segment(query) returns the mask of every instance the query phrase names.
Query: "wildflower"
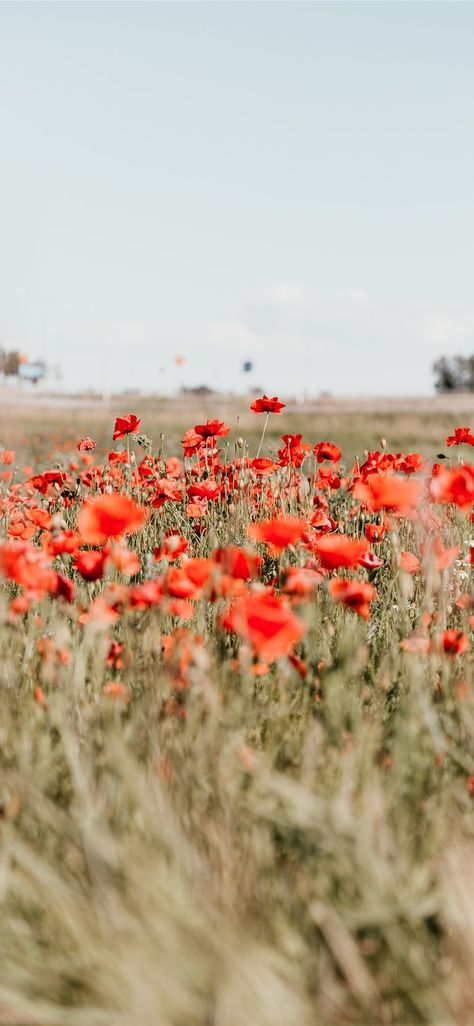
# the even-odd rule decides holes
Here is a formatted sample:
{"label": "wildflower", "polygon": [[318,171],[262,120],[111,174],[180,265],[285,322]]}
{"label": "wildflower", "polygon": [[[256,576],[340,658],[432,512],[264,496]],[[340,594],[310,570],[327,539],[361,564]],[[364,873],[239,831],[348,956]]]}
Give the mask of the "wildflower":
{"label": "wildflower", "polygon": [[85,580],[93,581],[103,578],[105,563],[108,557],[108,552],[105,550],[88,550],[78,552],[74,561],[73,566],[81,575]]}
{"label": "wildflower", "polygon": [[272,555],[277,555],[285,548],[289,545],[293,545],[300,541],[306,528],[306,524],[303,520],[293,517],[283,517],[267,521],[262,521],[256,524],[251,524],[247,530],[249,537],[256,541],[264,542],[267,546]]}
{"label": "wildflower", "polygon": [[290,465],[297,468],[301,467],[304,460],[311,447],[306,443],[302,443],[302,434],[296,434],[294,435],[286,434],[281,437],[284,444],[278,451],[279,461],[280,466],[286,466]]}
{"label": "wildflower", "polygon": [[107,539],[119,537],[123,535],[137,532],[144,524],[147,518],[146,510],[136,504],[134,500],[127,496],[115,493],[102,495],[84,503],[78,515],[77,524],[78,530],[84,541],[90,544],[103,544]]}
{"label": "wildflower", "polygon": [[324,569],[333,570],[342,567],[352,567],[357,565],[367,552],[367,541],[360,539],[354,539],[342,534],[327,534],[315,540],[312,549],[318,556]]}
{"label": "wildflower", "polygon": [[319,465],[326,460],[335,464],[341,459],[341,451],[333,442],[320,442],[313,447],[313,452]]}
{"label": "wildflower", "polygon": [[387,525],[385,521],[381,524],[377,523],[370,523],[366,524],[364,531],[365,536],[370,543],[376,543],[381,541],[387,530]]}
{"label": "wildflower", "polygon": [[112,436],[114,441],[124,438],[126,435],[131,433],[136,434],[141,421],[136,415],[130,413],[116,418],[114,431]]}
{"label": "wildflower", "polygon": [[432,479],[430,487],[431,495],[435,502],[452,503],[467,511],[474,502],[474,465],[465,464],[448,470],[441,469]]}
{"label": "wildflower", "polygon": [[224,573],[236,579],[247,580],[257,577],[262,563],[262,558],[254,553],[236,546],[231,545],[224,548],[219,548],[214,555],[214,559]]}
{"label": "wildflower", "polygon": [[248,466],[260,477],[267,476],[273,473],[277,468],[276,464],[271,459],[263,457],[251,459]]}
{"label": "wildflower", "polygon": [[305,626],[300,619],[296,617],[283,599],[266,592],[252,593],[237,599],[227,610],[222,619],[222,623],[225,628],[250,642],[254,652],[260,659],[269,662],[288,654],[305,633]]}
{"label": "wildflower", "polygon": [[189,429],[185,434],[184,438],[181,443],[183,447],[185,457],[190,457],[199,451],[204,444],[203,437],[197,433],[195,429]]}
{"label": "wildflower", "polygon": [[370,583],[362,581],[340,578],[334,578],[329,583],[329,589],[331,596],[335,601],[343,603],[364,619],[368,620],[370,616],[370,604],[376,596],[375,588]]}
{"label": "wildflower", "polygon": [[140,561],[136,552],[123,546],[114,546],[110,552],[110,560],[117,570],[128,577],[136,575],[140,570]]}
{"label": "wildflower", "polygon": [[358,560],[358,564],[368,570],[376,570],[383,566],[384,561],[373,552],[369,550]]}
{"label": "wildflower", "polygon": [[87,452],[96,449],[96,442],[89,437],[85,437],[80,439],[76,447],[79,452]]}
{"label": "wildflower", "polygon": [[469,427],[458,427],[454,429],[454,434],[446,438],[446,443],[449,447],[454,445],[458,446],[462,444],[474,445],[474,438]]}
{"label": "wildflower", "polygon": [[281,414],[282,409],[285,408],[285,404],[280,401],[277,397],[270,398],[264,394],[262,397],[253,401],[250,407],[251,410],[256,413],[268,413]]}
{"label": "wildflower", "polygon": [[408,551],[402,551],[400,554],[400,567],[404,572],[412,575],[418,573],[421,568],[420,560],[412,553]]}
{"label": "wildflower", "polygon": [[419,499],[420,485],[415,481],[402,479],[391,473],[373,473],[364,481],[357,481],[353,489],[354,495],[373,512],[383,509],[387,509],[402,513],[406,513],[416,507]]}
{"label": "wildflower", "polygon": [[322,579],[323,575],[317,570],[305,567],[295,567],[291,566],[286,569],[284,577],[283,592],[292,596],[307,597],[313,593]]}
{"label": "wildflower", "polygon": [[223,422],[221,422],[217,419],[205,422],[207,424],[196,425],[194,429],[195,433],[202,439],[205,439],[226,436],[230,431],[230,427]]}
{"label": "wildflower", "polygon": [[150,498],[150,505],[154,508],[160,508],[166,501],[181,502],[183,497],[181,489],[174,480],[169,480],[166,478],[159,478],[156,483],[156,490]]}
{"label": "wildflower", "polygon": [[188,489],[188,495],[191,500],[196,498],[200,499],[205,498],[209,501],[216,501],[219,497],[222,491],[222,486],[218,484],[214,478],[208,478],[207,480],[201,481],[191,485]]}
{"label": "wildflower", "polygon": [[173,562],[181,556],[187,549],[189,544],[188,540],[177,533],[171,533],[165,537],[161,546],[154,547],[154,559],[157,561],[165,557],[169,562]]}
{"label": "wildflower", "polygon": [[441,637],[441,645],[444,652],[449,655],[453,656],[461,654],[467,650],[468,646],[468,638],[462,631],[454,629],[449,629],[444,631]]}

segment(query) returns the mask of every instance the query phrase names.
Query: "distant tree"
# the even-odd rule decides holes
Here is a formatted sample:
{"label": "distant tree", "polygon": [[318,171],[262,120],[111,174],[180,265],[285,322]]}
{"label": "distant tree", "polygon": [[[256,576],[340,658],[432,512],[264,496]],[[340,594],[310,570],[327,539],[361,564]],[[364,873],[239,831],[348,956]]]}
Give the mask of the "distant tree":
{"label": "distant tree", "polygon": [[210,396],[215,394],[215,390],[209,386],[203,385],[192,387],[187,387],[183,386],[180,391],[184,395],[191,395],[199,397],[203,397]]}
{"label": "distant tree", "polygon": [[438,393],[443,393],[452,391],[461,392],[474,392],[474,355],[469,357],[457,356],[449,358],[443,357],[436,361],[433,367],[435,378],[435,388]]}
{"label": "distant tree", "polygon": [[16,351],[6,351],[0,348],[0,373],[8,377],[18,375],[19,368],[21,361],[21,354]]}

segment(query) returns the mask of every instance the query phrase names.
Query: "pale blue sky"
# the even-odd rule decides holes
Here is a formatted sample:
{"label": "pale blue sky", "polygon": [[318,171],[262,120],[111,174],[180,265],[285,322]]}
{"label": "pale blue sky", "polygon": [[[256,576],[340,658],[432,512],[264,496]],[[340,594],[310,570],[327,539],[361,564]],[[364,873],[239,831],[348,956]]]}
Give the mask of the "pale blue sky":
{"label": "pale blue sky", "polygon": [[[432,389],[431,363],[440,353],[474,352],[474,5],[470,3],[3,3],[0,11],[0,343],[62,365],[64,387],[138,387],[168,391],[183,383],[243,388],[242,361],[255,361],[254,382],[272,393],[426,393]],[[187,359],[181,372],[173,362],[180,353]]]}

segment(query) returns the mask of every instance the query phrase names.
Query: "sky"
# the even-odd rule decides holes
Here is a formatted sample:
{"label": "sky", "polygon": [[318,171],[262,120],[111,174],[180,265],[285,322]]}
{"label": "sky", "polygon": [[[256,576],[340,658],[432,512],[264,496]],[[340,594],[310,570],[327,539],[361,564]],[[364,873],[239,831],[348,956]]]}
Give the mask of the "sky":
{"label": "sky", "polygon": [[[0,345],[47,361],[52,370],[48,385],[69,391],[139,389],[161,393],[204,384],[240,392],[252,385],[274,395],[377,395],[428,394],[433,390],[432,363],[440,356],[474,352],[474,4],[451,2],[350,2],[0,3]],[[243,374],[243,361],[253,361],[252,374]]]}

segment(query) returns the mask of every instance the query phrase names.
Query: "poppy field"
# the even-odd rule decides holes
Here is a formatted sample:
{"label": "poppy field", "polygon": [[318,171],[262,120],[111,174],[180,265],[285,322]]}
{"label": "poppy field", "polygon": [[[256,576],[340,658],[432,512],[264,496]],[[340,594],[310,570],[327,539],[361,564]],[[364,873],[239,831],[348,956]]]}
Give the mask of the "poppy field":
{"label": "poppy field", "polygon": [[129,411],[111,418],[106,446],[84,432],[73,443],[0,450],[0,1023],[52,1026],[397,1026],[474,1023],[472,972],[474,953],[474,700],[472,686],[474,595],[472,590],[474,477],[471,428],[453,425],[439,436],[434,460],[421,451],[391,451],[387,441],[355,458],[330,437],[288,431],[285,403],[265,394],[250,404],[251,438],[213,414],[186,428],[175,450],[148,435],[147,419]]}

